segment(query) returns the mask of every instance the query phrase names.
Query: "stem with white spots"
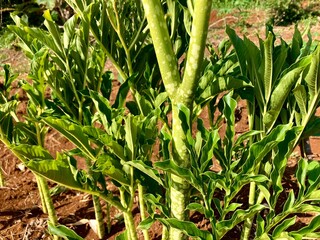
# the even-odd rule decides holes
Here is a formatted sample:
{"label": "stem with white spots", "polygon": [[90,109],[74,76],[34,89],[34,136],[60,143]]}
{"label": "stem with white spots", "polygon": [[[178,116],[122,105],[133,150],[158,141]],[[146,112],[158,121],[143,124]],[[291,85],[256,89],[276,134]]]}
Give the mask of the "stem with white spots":
{"label": "stem with white spots", "polygon": [[[197,84],[199,80],[203,62],[205,46],[207,35],[209,18],[212,4],[212,0],[196,0],[194,6],[193,19],[190,42],[187,57],[186,67],[184,71],[184,76],[182,81],[178,67],[177,60],[174,54],[173,49],[161,4],[160,0],[142,0],[146,15],[161,74],[165,87],[172,104],[172,115],[173,161],[181,167],[190,168],[190,157],[186,142],[186,134],[182,127],[182,123],[179,117],[179,112],[178,105],[181,104],[189,108],[192,114],[194,96]],[[189,203],[190,185],[186,180],[178,176],[171,174],[170,196],[171,200],[171,216],[181,220],[187,220],[187,214],[186,207]],[[169,239],[179,240],[187,237],[178,229],[170,228]]]}
{"label": "stem with white spots", "polygon": [[171,41],[169,35],[168,27],[167,27],[161,3],[159,0],[142,0],[143,5],[145,10],[145,15],[146,15],[150,32],[152,38],[155,51],[161,74],[166,90],[170,98],[172,99],[176,93],[181,81],[180,74],[178,68],[178,63],[175,55],[173,49]]}

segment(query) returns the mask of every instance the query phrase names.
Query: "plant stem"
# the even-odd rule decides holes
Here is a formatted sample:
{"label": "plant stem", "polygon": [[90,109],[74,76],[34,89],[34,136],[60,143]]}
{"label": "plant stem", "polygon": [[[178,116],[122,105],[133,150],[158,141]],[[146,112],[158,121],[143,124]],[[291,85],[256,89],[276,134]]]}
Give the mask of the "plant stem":
{"label": "plant stem", "polygon": [[0,164],[0,187],[4,187],[4,181],[3,172]]}
{"label": "plant stem", "polygon": [[162,238],[160,239],[165,240],[169,239],[169,233],[168,228],[164,225],[162,225],[163,229],[162,230]]}
{"label": "plant stem", "polygon": [[128,205],[125,198],[125,189],[121,187],[120,188],[120,195],[121,203],[126,209],[123,213],[125,224],[127,231],[127,239],[134,240],[138,240],[137,233],[136,231],[134,222],[131,209]]}
{"label": "plant stem", "polygon": [[[244,222],[244,228],[241,235],[241,239],[246,240],[248,240],[250,236],[250,233],[253,222],[253,219],[251,218],[247,218]],[[255,200],[256,194],[255,196],[256,190],[256,184],[255,182],[251,182],[250,184],[249,197],[249,207],[250,207],[255,204]]]}
{"label": "plant stem", "polygon": [[129,232],[130,238],[128,239],[132,240],[130,239],[134,240],[138,240],[137,233],[134,222],[133,216],[131,212],[132,211],[127,211],[123,213],[125,218],[124,218],[126,222],[125,224],[127,229]]}
{"label": "plant stem", "polygon": [[[179,220],[185,221],[187,216],[185,210],[189,201],[190,189],[190,185],[187,181],[180,177],[173,174],[171,174],[170,198],[171,200],[171,215]],[[181,121],[179,117],[179,110],[177,106],[173,106],[173,120],[172,125],[173,147],[173,157],[176,164],[182,167],[188,168],[190,164],[189,153],[185,142],[186,140],[186,136],[184,131],[181,125],[182,125]],[[169,230],[169,239],[184,239],[183,233],[179,229],[171,228]]]}
{"label": "plant stem", "polygon": [[110,213],[111,215],[110,210],[110,205],[107,201],[106,203],[106,211],[107,227],[107,233],[109,234],[111,231],[111,220]]}
{"label": "plant stem", "polygon": [[35,175],[36,179],[39,193],[41,202],[42,208],[43,213],[47,214],[48,212],[44,197],[44,194],[41,187],[40,188],[41,184],[41,179],[42,177],[37,175],[36,173]]}
{"label": "plant stem", "polygon": [[93,195],[93,201],[95,214],[95,218],[97,222],[97,232],[99,239],[102,239],[105,235],[105,229],[103,217],[103,214],[99,197]]}
{"label": "plant stem", "polygon": [[167,92],[170,98],[174,98],[177,92],[176,92],[181,81],[180,74],[178,70],[178,64],[173,50],[171,41],[169,35],[168,29],[160,0],[142,0],[143,5],[145,10],[145,14],[148,22],[148,25],[153,42],[154,47],[162,78]]}
{"label": "plant stem", "polygon": [[[48,185],[46,181],[43,177],[38,177],[39,183],[39,191],[43,193],[42,194],[44,201],[44,205],[47,210],[48,218],[52,225],[57,226],[58,224],[57,216],[55,210],[50,193]],[[54,236],[54,240],[58,240],[60,239],[58,236]]]}
{"label": "plant stem", "polygon": [[[178,67],[177,60],[174,54],[161,4],[160,0],[142,0],[146,15],[161,74],[167,93],[172,102],[172,125],[173,147],[173,158],[177,165],[188,168],[190,164],[189,153],[186,144],[186,134],[182,127],[182,123],[179,117],[179,112],[178,105],[182,104],[189,108],[192,116],[193,101],[194,93],[198,82],[202,64],[208,28],[208,23],[212,4],[212,0],[199,0],[195,1],[191,37],[184,76],[182,83]],[[170,193],[171,203],[171,216],[181,220],[186,220],[186,212],[185,210],[189,200],[190,190],[190,186],[188,182],[182,178],[171,174],[171,181]],[[174,228],[170,228],[169,239],[179,240],[185,238],[184,234],[179,230]]]}
{"label": "plant stem", "polygon": [[[145,206],[144,201],[144,187],[139,183],[138,182],[138,187],[139,203],[141,217],[141,221],[145,220],[146,218]],[[142,230],[144,236],[144,240],[149,240],[149,237],[148,230],[144,229],[145,230]]]}

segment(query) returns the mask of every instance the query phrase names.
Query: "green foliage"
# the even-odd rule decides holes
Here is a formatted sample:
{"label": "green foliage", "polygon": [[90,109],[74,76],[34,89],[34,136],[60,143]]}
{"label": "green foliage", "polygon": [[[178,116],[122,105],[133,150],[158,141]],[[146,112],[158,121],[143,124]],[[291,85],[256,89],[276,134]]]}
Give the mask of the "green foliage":
{"label": "green foliage", "polygon": [[275,25],[285,26],[290,24],[295,23],[301,20],[311,18],[309,17],[319,16],[320,12],[315,9],[313,9],[313,3],[309,4],[309,6],[305,7],[303,7],[303,1],[299,0],[290,1],[286,0],[280,0],[282,1],[277,1],[272,5],[271,12],[271,22]]}
{"label": "green foliage", "polygon": [[[297,214],[303,212],[320,212],[319,206],[320,178],[317,173],[320,167],[318,163],[301,159],[295,174],[299,190],[287,192],[282,185],[287,162],[294,148],[302,138],[313,134],[319,123],[313,122],[315,109],[319,104],[319,75],[320,47],[314,49],[311,38],[304,44],[300,33],[296,30],[291,45],[281,40],[277,46],[274,35],[270,29],[265,40],[260,39],[259,47],[247,38],[241,39],[231,28],[226,29],[231,40],[222,42],[216,50],[208,46],[210,56],[204,60],[199,46],[204,46],[204,39],[198,39],[197,28],[208,26],[192,15],[196,8],[202,10],[200,5],[190,5],[190,1],[171,1],[157,2],[160,11],[154,16],[146,16],[141,1],[69,1],[76,14],[59,27],[48,10],[44,12],[44,29],[31,27],[21,18],[14,16],[15,25],[8,28],[20,38],[22,48],[31,61],[30,80],[20,82],[28,97],[28,110],[21,120],[17,116],[17,99],[8,97],[14,77],[10,76],[8,66],[4,66],[6,78],[1,91],[0,112],[0,136],[2,141],[35,173],[69,188],[92,194],[97,201],[101,198],[122,212],[127,230],[116,238],[121,239],[138,239],[132,213],[136,191],[139,191],[140,206],[146,207],[146,213],[138,227],[146,231],[156,220],[164,226],[163,239],[169,234],[171,239],[180,239],[185,235],[202,239],[221,239],[234,229],[251,230],[251,223],[257,225],[254,238],[267,239],[283,237],[298,239],[305,235],[317,236],[318,217],[314,218],[309,226],[293,231],[288,228],[295,223]],[[54,129],[73,143],[74,149],[61,151],[54,157],[46,150],[44,142],[48,129]],[[235,130],[236,120],[234,115],[239,97],[248,101],[250,131],[237,136]],[[189,211],[197,211],[210,221],[211,232],[198,229],[186,216]],[[49,225],[49,230],[60,237],[79,239],[74,233],[64,227]],[[114,97],[113,74],[105,67],[108,59],[118,74],[119,87]],[[209,125],[205,125],[199,116],[204,109],[208,110]],[[250,185],[250,189],[249,204],[240,197]],[[87,165],[85,169],[77,169],[78,158],[84,159]],[[107,191],[109,184],[117,188],[119,193]],[[193,52],[185,60],[177,62],[188,51]],[[159,153],[154,157],[155,144],[159,143]],[[221,170],[212,167],[214,158]],[[284,194],[288,199],[282,205],[281,198]],[[147,11],[150,2],[144,0],[144,5]],[[159,42],[168,44],[164,49]],[[45,96],[49,88],[51,97]],[[155,22],[162,25],[153,28]],[[176,78],[167,77],[177,74]]]}

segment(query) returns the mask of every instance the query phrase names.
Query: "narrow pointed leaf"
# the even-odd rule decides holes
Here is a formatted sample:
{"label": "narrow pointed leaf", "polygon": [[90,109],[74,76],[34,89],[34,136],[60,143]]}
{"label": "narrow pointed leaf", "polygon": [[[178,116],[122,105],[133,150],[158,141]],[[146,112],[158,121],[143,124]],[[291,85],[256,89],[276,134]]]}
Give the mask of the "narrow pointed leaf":
{"label": "narrow pointed leaf", "polygon": [[271,95],[272,88],[273,82],[273,50],[274,38],[273,33],[269,32],[268,36],[264,43],[264,84],[265,96],[266,102],[268,102]]}
{"label": "narrow pointed leaf", "polygon": [[299,107],[300,111],[300,112],[304,117],[307,113],[307,93],[305,87],[302,85],[297,85],[293,91],[294,95]]}
{"label": "narrow pointed leaf", "polygon": [[311,60],[311,56],[307,56],[309,57],[304,58],[290,67],[279,80],[277,85],[274,89],[271,95],[269,107],[267,113],[263,117],[263,121],[265,125],[269,128],[274,124],[277,119],[279,115],[286,98],[294,85],[298,80],[300,78],[303,71],[309,64]]}
{"label": "narrow pointed leaf", "polygon": [[210,232],[198,229],[194,223],[185,221],[177,220],[179,219],[170,218],[166,219],[160,218],[158,220],[167,226],[178,229],[188,236],[191,237],[197,237],[203,240],[213,240],[213,236]]}
{"label": "narrow pointed leaf", "polygon": [[254,216],[259,212],[265,208],[265,206],[261,205],[253,205],[255,206],[251,206],[249,209],[245,210],[240,209],[235,211],[231,218],[231,219],[220,221],[222,222],[217,223],[216,227],[217,231],[218,239],[220,239],[230,230],[235,226],[246,219]]}
{"label": "narrow pointed leaf", "polygon": [[159,175],[155,169],[145,164],[143,161],[139,160],[135,160],[131,161],[127,161],[126,164],[128,164],[138,169],[142,172],[146,174],[150,177],[156,181],[161,185],[163,185],[162,179],[161,179]]}
{"label": "narrow pointed leaf", "polygon": [[296,220],[296,216],[294,216],[288,219],[285,219],[281,224],[277,225],[273,231],[272,235],[273,237],[277,237],[288,228],[294,224],[295,224]]}
{"label": "narrow pointed leaf", "polygon": [[245,163],[244,164],[242,172],[244,173],[248,173],[254,169],[257,163],[261,161],[264,156],[269,152],[280,142],[284,140],[286,135],[287,131],[291,129],[291,124],[286,124],[288,125],[280,125],[273,129],[270,134],[269,134],[260,141],[256,143],[252,144],[252,145],[249,150],[249,155]]}
{"label": "narrow pointed leaf", "polygon": [[94,152],[90,145],[89,144],[89,139],[83,132],[82,128],[78,125],[69,121],[68,121],[62,119],[58,119],[51,117],[47,117],[43,119],[43,121],[50,126],[58,131],[68,139],[80,149],[89,159],[94,160]]}
{"label": "narrow pointed leaf", "polygon": [[55,226],[50,222],[48,222],[48,229],[50,233],[56,236],[61,237],[67,240],[85,240],[77,234],[71,229],[66,227],[66,226],[61,225]]}

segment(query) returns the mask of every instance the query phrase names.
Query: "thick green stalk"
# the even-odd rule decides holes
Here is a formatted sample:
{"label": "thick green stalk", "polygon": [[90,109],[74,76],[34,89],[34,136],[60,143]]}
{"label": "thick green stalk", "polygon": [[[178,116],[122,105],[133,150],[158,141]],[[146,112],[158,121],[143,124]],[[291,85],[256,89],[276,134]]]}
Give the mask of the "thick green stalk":
{"label": "thick green stalk", "polygon": [[[92,195],[92,198],[94,206],[95,215],[97,223],[97,227],[98,235],[99,239],[102,239],[104,237],[105,233],[105,228],[103,219],[103,215],[101,207],[101,202],[100,204],[99,196],[95,195]],[[86,159],[86,164],[89,170],[88,172],[91,176],[92,172],[90,169],[92,165],[90,160],[88,159]]]}
{"label": "thick green stalk", "polygon": [[[188,168],[190,164],[189,153],[186,144],[186,134],[182,127],[182,123],[179,117],[179,104],[185,105],[192,113],[193,103],[193,97],[198,82],[202,64],[208,28],[208,21],[210,15],[212,0],[197,0],[194,7],[191,37],[184,76],[182,83],[178,68],[177,61],[173,51],[172,44],[169,37],[169,32],[165,20],[160,0],[142,0],[158,62],[162,78],[167,92],[172,102],[172,124],[173,150],[174,160],[179,166]],[[189,201],[190,189],[189,183],[182,178],[172,175],[171,178],[170,196],[171,200],[171,215],[180,220],[186,220],[187,216],[186,207]],[[170,228],[169,239],[173,239],[177,240],[185,238],[181,230]]]}
{"label": "thick green stalk", "polygon": [[[124,219],[127,232],[127,239],[138,240],[137,234],[133,218],[132,211],[131,207],[129,206],[128,205],[125,198],[125,190],[124,188],[120,188],[120,198],[122,206],[126,209],[123,212]],[[131,205],[130,203],[129,205]]]}
{"label": "thick green stalk", "polygon": [[[52,225],[57,226],[58,224],[57,216],[55,210],[50,193],[48,185],[45,179],[41,177],[38,177],[40,186],[38,186],[43,195],[45,206],[47,210],[49,221],[50,221]],[[57,236],[54,236],[54,240],[58,240],[61,239]]]}
{"label": "thick green stalk", "polygon": [[[170,201],[171,205],[170,208],[172,217],[174,217],[180,220],[187,220],[187,211],[185,211],[186,207],[189,202],[190,188],[190,184],[184,179],[171,173],[171,177],[170,182],[171,182],[170,191]],[[173,158],[177,165],[188,168],[189,164],[190,166],[189,153],[185,142],[186,140],[186,136],[184,131],[181,125],[182,125],[181,121],[178,115],[179,114],[179,110],[177,106],[173,104],[172,123],[173,149]],[[169,239],[179,240],[180,239],[185,239],[184,234],[180,230],[173,228],[169,228]]]}
{"label": "thick green stalk", "polygon": [[[138,187],[139,203],[141,217],[141,221],[142,221],[146,219],[146,215],[144,199],[144,187],[139,183],[138,182]],[[149,240],[149,235],[148,230],[142,230],[144,236],[144,240]]]}
{"label": "thick green stalk", "polygon": [[[49,187],[46,179],[40,176],[36,175],[36,177],[39,189],[39,192],[41,199],[43,210],[44,212],[48,214],[49,220],[50,221],[52,225],[57,226],[58,222],[56,213],[52,200],[50,193]],[[42,133],[40,124],[36,123],[35,125],[36,129],[37,139],[38,144],[43,147],[44,145],[44,138],[42,137]],[[56,240],[60,239],[59,237],[55,236],[54,235],[54,240]],[[40,115],[41,111],[39,111]]]}
{"label": "thick green stalk", "polygon": [[134,222],[133,216],[131,210],[129,211],[127,211],[122,214],[124,214],[125,224],[126,227],[130,237],[127,239],[134,240],[138,240],[136,228]]}
{"label": "thick green stalk", "polygon": [[180,74],[178,70],[178,64],[173,49],[165,19],[160,0],[142,0],[143,5],[145,10],[145,14],[148,22],[148,25],[153,42],[154,47],[161,74],[166,90],[168,94],[171,99],[176,95],[181,79]]}
{"label": "thick green stalk", "polygon": [[37,175],[36,173],[35,175],[36,179],[39,193],[41,202],[42,209],[43,213],[47,214],[48,212],[48,211],[45,200],[44,195],[44,194],[41,187],[40,187],[41,185],[42,177]]}
{"label": "thick green stalk", "polygon": [[[241,235],[241,239],[246,240],[248,240],[250,236],[250,232],[252,227],[253,221],[253,219],[251,218],[246,218],[244,222],[244,227]],[[249,197],[249,207],[253,206],[255,202],[256,192],[256,184],[255,182],[251,182],[250,184]]]}
{"label": "thick green stalk", "polygon": [[99,239],[102,239],[105,235],[105,228],[104,224],[102,208],[101,207],[100,198],[96,196],[93,195],[93,201],[95,214],[95,218],[97,222],[98,226],[97,227],[97,232]]}
{"label": "thick green stalk", "polygon": [[111,231],[111,220],[110,205],[107,201],[106,204],[106,213],[107,229],[107,230],[108,235]]}
{"label": "thick green stalk", "polygon": [[194,99],[193,98],[199,80],[204,54],[208,30],[209,20],[211,9],[212,4],[212,0],[198,0],[194,2],[194,8],[191,35],[185,70],[183,77],[183,81],[180,89],[180,93],[181,97],[185,98],[187,102]]}

